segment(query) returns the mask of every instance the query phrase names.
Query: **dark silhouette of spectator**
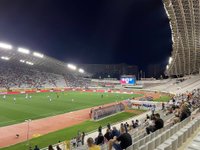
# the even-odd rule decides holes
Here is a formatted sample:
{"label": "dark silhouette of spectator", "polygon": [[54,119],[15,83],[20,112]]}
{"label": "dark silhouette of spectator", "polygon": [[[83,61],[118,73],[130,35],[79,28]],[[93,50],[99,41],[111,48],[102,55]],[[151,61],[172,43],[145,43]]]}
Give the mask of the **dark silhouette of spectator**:
{"label": "dark silhouette of spectator", "polygon": [[34,150],[40,150],[38,146],[36,144]]}
{"label": "dark silhouette of spectator", "polygon": [[112,134],[110,129],[107,129],[105,134],[104,135],[105,138],[108,142],[111,138],[112,140]]}
{"label": "dark silhouette of spectator", "polygon": [[100,145],[104,144],[104,137],[102,133],[100,131],[96,139],[95,140],[96,145]]}
{"label": "dark silhouette of spectator", "polygon": [[163,128],[164,124],[164,121],[161,119],[159,114],[158,113],[154,115],[155,119],[155,125],[154,126],[150,126],[146,128],[147,135],[148,134],[150,134],[150,132],[154,132],[159,129]]}
{"label": "dark silhouette of spectator", "polygon": [[[118,137],[114,137],[114,139],[111,139],[109,142],[109,150],[112,150],[112,146],[113,147],[117,150],[121,150],[125,149],[131,145],[132,145],[132,138],[130,134],[125,132],[125,128],[123,126],[121,129],[121,135]],[[119,143],[120,141],[120,145]]]}
{"label": "dark silhouette of spectator", "polygon": [[[127,133],[128,132],[128,128],[126,122],[124,125],[125,132]],[[122,128],[122,127],[121,126],[121,128]]]}
{"label": "dark silhouette of spectator", "polygon": [[84,145],[85,132],[82,132],[81,139],[82,145]]}
{"label": "dark silhouette of spectator", "polygon": [[57,150],[62,150],[59,146],[58,144],[56,147]]}
{"label": "dark silhouette of spectator", "polygon": [[110,131],[111,130],[111,126],[109,122],[107,125],[107,127]]}
{"label": "dark silhouette of spectator", "polygon": [[49,145],[48,148],[48,150],[54,150],[52,145]]}
{"label": "dark silhouette of spectator", "polygon": [[120,132],[115,128],[117,127],[113,127],[112,134],[112,139],[115,135],[117,138],[120,134]]}
{"label": "dark silhouette of spectator", "polygon": [[98,129],[98,132],[101,133],[102,131],[102,126],[100,125]]}
{"label": "dark silhouette of spectator", "polygon": [[162,106],[162,110],[165,110],[165,103],[163,101]]}

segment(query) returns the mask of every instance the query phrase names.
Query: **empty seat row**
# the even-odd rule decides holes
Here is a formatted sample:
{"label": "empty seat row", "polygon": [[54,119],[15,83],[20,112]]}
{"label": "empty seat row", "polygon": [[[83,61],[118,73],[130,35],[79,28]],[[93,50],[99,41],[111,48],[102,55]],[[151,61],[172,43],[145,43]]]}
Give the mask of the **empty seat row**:
{"label": "empty seat row", "polygon": [[181,146],[187,139],[191,137],[191,136],[200,126],[200,118],[198,118],[200,117],[196,118],[190,122],[190,123],[185,126],[184,126],[178,130],[175,134],[168,139],[162,144],[158,146],[157,150],[175,150]]}
{"label": "empty seat row", "polygon": [[200,132],[199,132],[196,137],[192,140],[191,144],[189,144],[189,146],[185,149],[190,150],[200,150]]}

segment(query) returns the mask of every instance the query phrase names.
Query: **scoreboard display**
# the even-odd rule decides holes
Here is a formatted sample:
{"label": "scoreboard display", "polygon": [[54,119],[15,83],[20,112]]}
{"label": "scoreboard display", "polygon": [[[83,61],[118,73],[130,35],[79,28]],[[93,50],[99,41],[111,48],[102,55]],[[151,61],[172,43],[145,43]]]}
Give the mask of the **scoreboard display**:
{"label": "scoreboard display", "polygon": [[128,77],[122,76],[120,80],[120,83],[123,85],[135,85],[136,84],[136,80],[135,77],[130,77],[126,76]]}

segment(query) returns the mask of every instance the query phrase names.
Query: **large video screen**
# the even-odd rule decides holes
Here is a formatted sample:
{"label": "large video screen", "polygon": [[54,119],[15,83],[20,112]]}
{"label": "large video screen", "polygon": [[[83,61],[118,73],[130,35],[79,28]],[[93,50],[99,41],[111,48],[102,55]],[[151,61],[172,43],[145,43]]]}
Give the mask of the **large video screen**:
{"label": "large video screen", "polygon": [[131,77],[121,77],[120,82],[122,84],[127,84],[132,85],[136,84],[136,82],[135,78]]}

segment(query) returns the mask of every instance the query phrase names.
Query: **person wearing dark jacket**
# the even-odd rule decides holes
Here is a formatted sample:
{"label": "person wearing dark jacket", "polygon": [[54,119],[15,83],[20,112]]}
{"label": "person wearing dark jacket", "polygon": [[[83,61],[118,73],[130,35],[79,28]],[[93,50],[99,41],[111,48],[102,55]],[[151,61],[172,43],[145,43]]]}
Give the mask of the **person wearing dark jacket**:
{"label": "person wearing dark jacket", "polygon": [[111,138],[112,140],[112,134],[110,130],[108,129],[107,129],[105,134],[104,135],[105,138],[108,142]]}
{"label": "person wearing dark jacket", "polygon": [[112,139],[115,135],[117,138],[120,134],[120,132],[115,128],[117,127],[113,127],[112,134]]}
{"label": "person wearing dark jacket", "polygon": [[104,144],[104,137],[102,133],[100,131],[99,134],[97,138],[95,140],[96,145],[100,145]]}
{"label": "person wearing dark jacket", "polygon": [[155,131],[164,127],[164,121],[161,119],[159,114],[158,113],[154,115],[155,119],[155,125],[154,126],[150,126],[146,128],[147,135],[148,134],[150,134],[150,132],[155,132]]}
{"label": "person wearing dark jacket", "polygon": [[36,145],[35,144],[34,150],[40,150],[38,146]]}
{"label": "person wearing dark jacket", "polygon": [[131,145],[132,145],[132,138],[130,134],[128,132],[127,134],[124,127],[121,127],[121,129],[120,133],[121,133],[119,137],[115,137],[109,141],[109,146],[108,150],[112,150],[112,146],[115,150],[121,150],[125,149]]}

